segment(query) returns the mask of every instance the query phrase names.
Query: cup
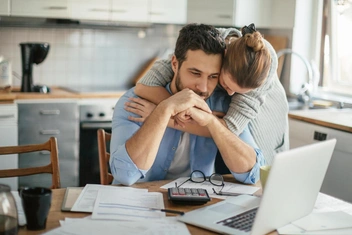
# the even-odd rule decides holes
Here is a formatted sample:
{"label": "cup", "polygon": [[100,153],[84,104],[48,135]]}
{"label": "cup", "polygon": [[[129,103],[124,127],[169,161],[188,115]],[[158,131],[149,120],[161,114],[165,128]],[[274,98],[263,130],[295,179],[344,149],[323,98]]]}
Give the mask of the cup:
{"label": "cup", "polygon": [[260,179],[262,187],[262,190],[264,190],[265,185],[270,171],[271,167],[270,165],[265,165],[267,166],[261,166],[260,169]]}
{"label": "cup", "polygon": [[51,206],[52,192],[50,189],[41,187],[32,187],[28,188],[24,188],[19,190],[20,196],[22,200],[23,209],[26,217],[27,225],[26,225],[28,230],[41,230],[46,228],[46,223],[48,214]]}

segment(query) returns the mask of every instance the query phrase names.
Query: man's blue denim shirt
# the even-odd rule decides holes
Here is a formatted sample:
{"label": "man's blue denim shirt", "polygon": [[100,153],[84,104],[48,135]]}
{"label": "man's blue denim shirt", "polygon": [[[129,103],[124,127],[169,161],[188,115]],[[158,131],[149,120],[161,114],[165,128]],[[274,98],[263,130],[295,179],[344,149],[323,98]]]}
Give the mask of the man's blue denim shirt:
{"label": "man's blue denim shirt", "polygon": [[[112,123],[112,137],[110,145],[110,154],[111,152],[110,165],[111,171],[114,177],[113,184],[121,183],[125,185],[131,185],[138,181],[139,182],[161,180],[165,179],[168,170],[174,157],[175,152],[178,146],[180,137],[183,132],[172,128],[167,128],[160,144],[158,153],[152,166],[149,170],[143,170],[138,168],[127,153],[125,145],[126,141],[133,136],[136,131],[138,131],[142,123],[128,120],[128,116],[139,116],[129,112],[124,109],[124,105],[130,97],[137,97],[134,92],[134,88],[130,88],[119,100],[115,106]],[[206,176],[210,176],[214,170],[214,163],[218,149],[212,138],[203,137],[190,134],[190,163],[191,171],[198,170],[204,172]],[[256,153],[256,163],[250,172],[244,173],[239,173],[231,172],[234,177],[239,181],[248,184],[253,184],[258,181],[260,176],[259,171],[260,166],[264,165],[265,161],[262,152],[258,148],[248,128],[246,128],[239,137],[248,144],[253,147]],[[217,87],[212,94],[206,101],[211,110],[227,113],[230,101],[230,97],[224,94],[222,90]],[[169,84],[167,88],[170,93]]]}

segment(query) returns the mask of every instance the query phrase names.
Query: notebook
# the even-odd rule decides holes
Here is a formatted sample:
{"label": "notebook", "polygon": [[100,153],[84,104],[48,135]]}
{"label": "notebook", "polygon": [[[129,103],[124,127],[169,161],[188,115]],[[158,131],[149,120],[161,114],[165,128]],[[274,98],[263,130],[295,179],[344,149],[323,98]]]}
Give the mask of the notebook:
{"label": "notebook", "polygon": [[[220,233],[229,234],[251,234],[258,235],[266,234],[311,213],[313,209],[327,169],[336,143],[336,139],[332,139],[279,153],[275,156],[266,184],[262,198],[246,195],[233,197],[215,204],[185,213],[185,215],[177,217],[177,220],[190,224]],[[235,220],[246,224],[241,228],[237,228],[233,224],[236,217],[242,214],[244,218]],[[251,211],[253,215],[247,215],[247,211]],[[249,223],[253,217],[253,224]]]}

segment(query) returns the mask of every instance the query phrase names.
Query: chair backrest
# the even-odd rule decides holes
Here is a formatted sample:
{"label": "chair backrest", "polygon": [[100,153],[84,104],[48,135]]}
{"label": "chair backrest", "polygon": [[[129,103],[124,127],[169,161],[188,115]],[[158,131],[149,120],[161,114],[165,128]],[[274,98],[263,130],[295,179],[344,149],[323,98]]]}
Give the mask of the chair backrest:
{"label": "chair backrest", "polygon": [[52,188],[55,189],[61,187],[60,179],[60,175],[58,155],[57,139],[55,137],[51,137],[47,142],[41,144],[37,144],[16,146],[0,147],[0,155],[11,154],[16,154],[34,152],[42,151],[46,150],[50,152],[50,162],[48,165],[42,166],[23,168],[12,169],[0,170],[0,178],[16,177],[21,176],[33,175],[37,174],[48,173],[52,174]]}
{"label": "chair backrest", "polygon": [[106,143],[111,141],[111,134],[104,131],[106,130],[102,129],[98,129],[97,133],[98,139],[99,162],[100,168],[100,181],[102,185],[108,185],[112,183],[113,179],[113,177],[111,173],[109,173],[109,170],[108,166],[110,158],[110,154],[107,150]]}

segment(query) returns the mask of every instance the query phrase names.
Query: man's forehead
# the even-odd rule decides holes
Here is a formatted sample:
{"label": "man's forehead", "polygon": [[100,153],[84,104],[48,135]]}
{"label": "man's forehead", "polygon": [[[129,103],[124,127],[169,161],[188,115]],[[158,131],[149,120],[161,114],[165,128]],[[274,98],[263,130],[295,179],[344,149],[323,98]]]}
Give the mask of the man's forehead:
{"label": "man's forehead", "polygon": [[210,73],[216,73],[220,72],[222,61],[222,55],[220,54],[206,54],[204,51],[200,50],[188,50],[186,54],[185,59],[181,66],[183,66],[188,67],[185,69],[191,68],[196,69],[201,71],[208,70],[214,70]]}

